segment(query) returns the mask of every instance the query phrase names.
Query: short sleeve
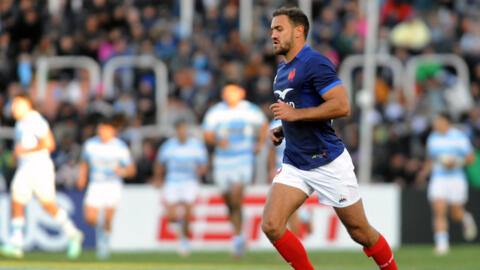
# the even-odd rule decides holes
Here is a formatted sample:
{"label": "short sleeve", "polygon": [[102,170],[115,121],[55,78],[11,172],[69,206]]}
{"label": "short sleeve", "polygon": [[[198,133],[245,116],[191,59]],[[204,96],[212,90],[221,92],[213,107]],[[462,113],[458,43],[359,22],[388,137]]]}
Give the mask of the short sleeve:
{"label": "short sleeve", "polygon": [[202,124],[202,128],[206,131],[214,131],[215,128],[217,124],[217,121],[215,115],[216,115],[216,111],[214,108],[210,108],[212,109],[208,110],[205,116]]}
{"label": "short sleeve", "polygon": [[89,161],[90,159],[90,155],[88,149],[89,149],[88,145],[89,145],[88,141],[85,143],[84,144],[82,148],[81,156],[81,160],[85,161]]}
{"label": "short sleeve", "polygon": [[127,146],[123,146],[121,151],[120,152],[120,164],[123,166],[129,166],[133,162],[132,158],[130,154],[130,152]]}
{"label": "short sleeve", "polygon": [[208,161],[208,157],[207,150],[204,144],[202,143],[198,143],[198,157],[197,161],[199,165],[206,165]]}
{"label": "short sleeve", "polygon": [[331,89],[338,85],[342,84],[341,80],[338,77],[335,69],[332,63],[326,58],[322,56],[323,57],[315,57],[311,59],[308,63],[307,67],[307,71],[312,82],[315,90],[319,95],[323,95]]}
{"label": "short sleeve", "polygon": [[49,132],[50,128],[48,122],[41,116],[39,114],[37,118],[35,118],[33,132],[34,130],[34,135],[38,138],[43,138],[47,136]]}
{"label": "short sleeve", "polygon": [[265,115],[261,109],[257,106],[252,104],[252,109],[255,115],[254,120],[254,125],[260,126],[261,125],[267,120]]}
{"label": "short sleeve", "polygon": [[429,135],[427,139],[426,150],[427,150],[427,154],[430,158],[434,159],[436,157],[436,153],[434,148],[433,145],[433,139],[434,141],[433,135]]}
{"label": "short sleeve", "polygon": [[161,147],[159,148],[156,159],[158,163],[165,163],[167,158],[167,147],[168,141],[164,143],[163,143]]}
{"label": "short sleeve", "polygon": [[470,153],[473,152],[473,147],[468,137],[464,135],[463,134],[460,146],[460,154],[464,156],[466,156]]}

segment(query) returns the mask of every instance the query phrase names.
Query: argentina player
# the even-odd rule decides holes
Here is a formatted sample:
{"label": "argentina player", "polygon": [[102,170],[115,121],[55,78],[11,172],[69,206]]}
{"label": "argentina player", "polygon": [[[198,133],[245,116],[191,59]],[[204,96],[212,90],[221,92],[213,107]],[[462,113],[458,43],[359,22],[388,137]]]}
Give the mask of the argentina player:
{"label": "argentina player", "polygon": [[[167,207],[166,211],[170,222],[182,226],[179,229],[179,237],[180,241],[179,250],[180,255],[185,256],[189,254],[189,245],[188,238],[190,234],[190,224],[193,206],[198,194],[200,178],[207,172],[208,155],[205,145],[200,141],[192,137],[188,137],[188,128],[186,122],[180,121],[175,124],[176,130],[176,136],[167,140],[159,149],[154,167],[154,179],[156,186],[163,186],[163,196]],[[183,208],[183,215],[179,215],[178,208]]]}
{"label": "argentina player", "polygon": [[254,165],[254,155],[259,152],[261,148],[265,143],[268,125],[268,121],[259,107],[252,103],[244,100],[245,94],[245,90],[238,85],[230,84],[223,87],[222,96],[223,101],[215,105],[208,110],[203,121],[203,125],[205,141],[210,145],[215,147],[215,151],[213,161],[213,173],[214,181],[220,188],[228,208],[230,220],[234,228],[234,236],[232,240],[234,251],[233,255],[239,257],[243,255],[245,243],[245,239],[242,233],[242,210],[243,192],[244,186],[250,183],[253,177]]}
{"label": "argentina player", "polygon": [[351,158],[343,143],[336,135],[331,124],[331,119],[350,115],[350,105],[346,92],[339,79],[331,62],[324,56],[310,48],[306,43],[309,25],[307,16],[299,8],[282,8],[274,11],[271,26],[271,36],[275,54],[284,56],[284,61],[279,64],[274,83],[274,92],[278,101],[270,107],[276,119],[282,120],[282,127],[273,129],[270,133],[270,139],[276,146],[286,139],[282,169],[276,176],[269,192],[262,220],[262,229],[284,259],[295,269],[314,269],[309,260],[302,244],[293,233],[286,229],[287,220],[303,203],[312,192],[317,192],[321,203],[333,206],[337,214],[353,240],[362,245],[367,256],[373,257],[380,269],[393,270],[397,268],[391,249],[385,239],[369,224],[365,215]]}
{"label": "argentina player", "polygon": [[60,225],[69,238],[69,244],[67,252],[70,259],[76,258],[80,255],[82,246],[83,236],[82,232],[78,230],[69,217],[66,211],[58,207],[55,201],[56,194],[55,187],[55,177],[54,164],[50,157],[50,153],[54,150],[55,144],[52,133],[47,121],[36,111],[32,108],[32,102],[27,94],[20,94],[13,99],[12,108],[13,115],[16,120],[15,129],[15,145],[14,154],[18,162],[18,166],[14,176],[11,189],[12,199],[12,235],[9,242],[3,246],[0,251],[3,255],[18,258],[23,257],[23,248],[25,224],[25,219],[24,210],[25,206],[31,198],[33,194],[38,198],[43,207]]}
{"label": "argentina player", "polygon": [[463,167],[473,162],[474,158],[473,148],[467,136],[461,131],[451,126],[451,121],[448,114],[443,113],[437,115],[433,123],[433,131],[429,136],[427,140],[427,150],[428,158],[423,170],[419,174],[419,181],[425,180],[426,176],[431,173],[428,189],[428,198],[431,205],[433,216],[433,225],[435,249],[436,254],[441,255],[445,254],[449,252],[449,242],[447,212],[450,210],[450,215],[454,221],[463,223],[463,231],[464,237],[467,241],[471,241],[475,239],[477,235],[477,230],[475,222],[472,215],[465,210],[464,206],[468,198],[468,182]]}
{"label": "argentina player", "polygon": [[[109,238],[112,227],[113,216],[121,197],[123,182],[122,178],[128,178],[136,175],[136,168],[127,145],[122,141],[116,137],[116,122],[115,117],[104,117],[99,122],[97,129],[97,136],[88,139],[83,145],[79,176],[77,183],[78,188],[81,190],[85,189],[88,179],[88,185],[84,201],[85,213],[85,218],[88,224],[92,226],[97,226],[96,234],[97,254],[99,258],[104,259],[109,256]],[[103,224],[99,224],[98,220],[99,214],[104,209],[104,220]]]}

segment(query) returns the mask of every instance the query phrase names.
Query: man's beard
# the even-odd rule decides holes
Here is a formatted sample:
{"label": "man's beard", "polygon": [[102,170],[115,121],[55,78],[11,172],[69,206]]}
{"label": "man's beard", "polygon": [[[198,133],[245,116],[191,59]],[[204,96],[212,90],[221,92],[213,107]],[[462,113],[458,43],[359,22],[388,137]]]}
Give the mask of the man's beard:
{"label": "man's beard", "polygon": [[288,53],[292,46],[292,44],[291,40],[289,41],[284,43],[282,47],[282,44],[279,44],[279,46],[277,50],[274,50],[274,54],[277,55],[286,55]]}

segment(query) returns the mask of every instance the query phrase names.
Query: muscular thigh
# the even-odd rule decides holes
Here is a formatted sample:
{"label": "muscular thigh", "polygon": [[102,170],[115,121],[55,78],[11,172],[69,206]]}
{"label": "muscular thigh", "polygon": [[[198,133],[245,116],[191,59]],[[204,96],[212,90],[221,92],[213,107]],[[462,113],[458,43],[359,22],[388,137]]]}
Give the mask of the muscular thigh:
{"label": "muscular thigh", "polygon": [[335,210],[338,216],[347,229],[352,228],[359,228],[369,226],[368,221],[365,214],[362,201],[360,200],[353,204],[347,207],[334,207]]}
{"label": "muscular thigh", "polygon": [[295,212],[297,208],[301,206],[308,197],[306,193],[298,188],[279,183],[274,183],[269,191],[266,203],[264,210],[263,217],[264,221],[272,222],[277,223],[282,225],[286,224],[291,215]]}

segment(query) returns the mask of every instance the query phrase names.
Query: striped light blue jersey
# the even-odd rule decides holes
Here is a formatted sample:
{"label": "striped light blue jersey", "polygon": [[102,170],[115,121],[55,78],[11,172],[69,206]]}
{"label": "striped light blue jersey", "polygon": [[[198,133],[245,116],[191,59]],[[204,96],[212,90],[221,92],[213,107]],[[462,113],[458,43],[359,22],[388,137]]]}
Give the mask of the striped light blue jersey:
{"label": "striped light blue jersey", "polygon": [[115,173],[115,169],[118,165],[122,167],[129,166],[133,162],[127,145],[121,140],[115,137],[106,143],[102,142],[98,135],[89,139],[84,143],[82,151],[82,159],[88,163],[89,169],[89,181],[94,182],[104,182],[109,181],[113,182],[115,181],[120,182],[123,180]]}
{"label": "striped light blue jersey", "polygon": [[208,110],[203,122],[203,130],[214,132],[217,140],[228,139],[228,146],[225,148],[216,147],[214,159],[214,169],[227,170],[241,166],[252,166],[254,159],[254,149],[256,141],[256,134],[261,125],[267,120],[260,108],[252,103],[244,100],[239,103],[235,108],[231,108],[224,102],[219,103]]}
{"label": "striped light blue jersey", "polygon": [[[275,147],[275,160],[276,168],[278,169],[282,167],[284,151],[286,147],[286,140],[284,139],[281,144]],[[269,129],[270,130],[279,126],[282,126],[282,121],[280,120],[272,120],[270,124]],[[271,144],[270,140],[269,141]]]}
{"label": "striped light blue jersey", "polygon": [[[27,149],[31,149],[37,147],[40,138],[43,138],[47,136],[50,130],[49,125],[45,118],[35,111],[31,111],[22,119],[17,121],[15,125],[15,129],[14,133],[15,139],[15,145],[20,144],[23,148]],[[19,161],[19,166],[28,161],[36,162],[43,159],[46,160],[50,160],[49,152],[45,149],[39,151],[28,153],[20,156]]]}
{"label": "striped light blue jersey", "polygon": [[474,150],[467,136],[459,130],[451,127],[446,134],[441,134],[437,132],[430,134],[427,140],[427,148],[428,154],[433,161],[432,178],[438,177],[441,178],[466,178],[463,168],[459,167],[450,170],[445,168],[438,160],[444,156],[450,156],[455,159],[464,158]]}
{"label": "striped light blue jersey", "polygon": [[198,177],[197,171],[198,167],[206,165],[208,160],[207,151],[203,143],[195,139],[191,138],[186,141],[182,144],[177,138],[171,138],[164,143],[160,148],[157,155],[157,161],[165,165],[166,169],[166,173],[165,182],[172,182],[197,181]]}

